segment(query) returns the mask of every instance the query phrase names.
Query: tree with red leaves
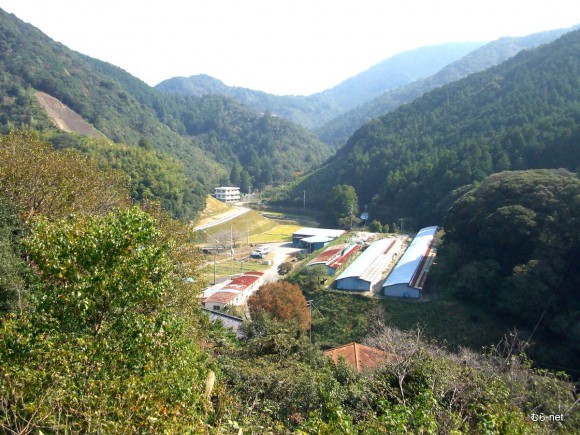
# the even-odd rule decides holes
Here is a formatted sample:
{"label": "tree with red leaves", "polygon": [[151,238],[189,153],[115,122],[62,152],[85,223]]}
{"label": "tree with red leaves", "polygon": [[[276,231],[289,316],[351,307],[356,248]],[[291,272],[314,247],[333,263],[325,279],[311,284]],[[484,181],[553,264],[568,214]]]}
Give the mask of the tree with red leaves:
{"label": "tree with red leaves", "polygon": [[256,293],[251,296],[248,302],[250,313],[253,317],[261,311],[265,311],[272,315],[275,319],[283,321],[295,321],[304,330],[308,329],[310,324],[310,317],[306,299],[303,294],[299,286],[282,281],[262,285]]}

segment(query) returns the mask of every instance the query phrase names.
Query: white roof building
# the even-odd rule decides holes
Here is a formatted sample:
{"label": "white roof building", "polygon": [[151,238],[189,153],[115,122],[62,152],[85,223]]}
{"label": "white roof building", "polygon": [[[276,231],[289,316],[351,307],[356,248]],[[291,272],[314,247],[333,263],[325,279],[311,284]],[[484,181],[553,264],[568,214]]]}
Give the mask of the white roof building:
{"label": "white roof building", "polygon": [[339,237],[347,231],[342,230],[320,228],[304,227],[294,232],[292,236],[292,241],[295,246],[299,246],[302,240],[314,237],[317,238],[321,238],[323,237],[327,239],[326,241],[330,241],[335,239]]}
{"label": "white roof building", "polygon": [[400,238],[385,238],[374,242],[342,273],[338,276],[335,282],[337,289],[346,290],[359,290],[366,291],[370,290],[380,279],[384,270],[388,267],[401,244]]}
{"label": "white roof building", "polygon": [[389,296],[410,297],[418,298],[424,283],[428,269],[434,258],[434,253],[431,249],[433,240],[438,229],[437,225],[421,229],[417,234],[395,267],[385,281],[383,285],[384,294]]}

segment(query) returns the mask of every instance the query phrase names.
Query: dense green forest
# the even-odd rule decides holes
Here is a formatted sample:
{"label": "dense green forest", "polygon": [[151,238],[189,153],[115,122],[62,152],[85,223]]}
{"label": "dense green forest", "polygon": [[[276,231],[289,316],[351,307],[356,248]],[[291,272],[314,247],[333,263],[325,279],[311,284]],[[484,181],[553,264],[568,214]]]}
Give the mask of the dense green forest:
{"label": "dense green forest", "polygon": [[460,59],[447,65],[435,74],[431,76],[385,92],[376,98],[366,102],[314,129],[315,133],[325,142],[337,146],[342,146],[354,132],[372,118],[378,117],[394,110],[399,106],[417,99],[425,93],[436,88],[484,70],[500,63],[512,57],[522,50],[529,49],[551,42],[575,28],[548,31],[521,37],[504,37],[473,50]]}
{"label": "dense green forest", "polygon": [[[136,146],[141,139],[148,141],[154,149],[162,151],[180,160],[189,185],[198,190],[193,195],[199,198],[212,191],[215,185],[229,183],[229,173],[235,163],[240,164],[250,177],[252,187],[259,188],[269,183],[277,184],[292,180],[297,174],[312,169],[329,157],[332,150],[304,129],[284,119],[256,112],[235,101],[219,96],[193,97],[163,94],[117,67],[75,52],[52,40],[33,27],[0,10],[0,131],[7,133],[13,128],[31,127],[39,131],[52,133],[54,125],[35,100],[35,91],[42,91],[58,99],[81,116],[112,141]],[[199,201],[186,205],[192,210],[200,211]]]}
{"label": "dense green forest", "polygon": [[104,138],[97,139],[89,137],[63,133],[45,134],[55,149],[75,149],[90,157],[99,164],[100,168],[110,168],[123,172],[127,178],[127,185],[131,197],[135,202],[152,201],[159,201],[164,208],[174,217],[184,220],[192,219],[205,205],[206,196],[204,187],[188,179],[181,162],[168,154],[155,150],[147,139],[142,138],[136,147],[112,142]]}
{"label": "dense green forest", "polygon": [[226,86],[223,82],[206,75],[171,78],[160,83],[155,88],[164,92],[185,95],[220,95],[232,98],[261,112],[269,112],[289,119],[307,128],[316,127],[350,109],[375,98],[384,92],[426,77],[436,72],[443,67],[475,49],[483,43],[466,42],[464,43],[451,43],[428,47],[419,48],[395,55],[327,90],[307,96],[296,96],[292,95],[280,96],[244,88]]}
{"label": "dense green forest", "polygon": [[547,45],[521,53],[500,65],[430,92],[414,102],[369,123],[355,133],[327,164],[281,194],[286,202],[298,202],[305,190],[311,206],[325,202],[326,193],[336,184],[348,184],[355,188],[361,206],[367,204],[372,217],[388,224],[404,217],[418,225],[440,223],[451,201],[450,192],[464,185],[483,180],[489,174],[509,169],[564,168],[574,171],[580,166],[580,31],[574,31]]}
{"label": "dense green forest", "polygon": [[529,170],[494,174],[475,186],[453,203],[445,219],[445,235],[438,262],[438,282],[451,290],[462,299],[484,305],[499,318],[507,319],[530,335],[529,340],[536,342],[531,354],[537,363],[565,370],[576,370],[575,366],[580,357],[580,273],[578,261],[580,254],[580,181],[577,175],[564,170]]}

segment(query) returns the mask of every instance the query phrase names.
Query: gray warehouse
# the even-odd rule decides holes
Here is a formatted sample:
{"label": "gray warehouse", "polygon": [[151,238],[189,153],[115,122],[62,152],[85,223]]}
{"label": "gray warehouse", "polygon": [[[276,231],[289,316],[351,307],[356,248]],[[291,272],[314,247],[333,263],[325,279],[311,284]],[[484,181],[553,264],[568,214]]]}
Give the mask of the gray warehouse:
{"label": "gray warehouse", "polygon": [[413,298],[420,298],[422,289],[427,276],[428,270],[433,261],[435,254],[432,247],[434,236],[438,229],[438,226],[431,226],[420,230],[383,284],[383,291],[385,295],[389,296]]}
{"label": "gray warehouse", "polygon": [[376,241],[369,246],[345,271],[338,276],[335,282],[336,288],[342,290],[369,291],[380,279],[383,272],[391,262],[394,254],[396,253],[401,242],[398,238],[388,238]]}

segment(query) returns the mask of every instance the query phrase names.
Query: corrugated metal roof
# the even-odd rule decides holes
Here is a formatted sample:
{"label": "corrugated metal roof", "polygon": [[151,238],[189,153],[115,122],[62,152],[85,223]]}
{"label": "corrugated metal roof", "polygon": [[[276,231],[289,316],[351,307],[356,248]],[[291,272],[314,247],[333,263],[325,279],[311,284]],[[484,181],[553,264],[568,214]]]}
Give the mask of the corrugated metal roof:
{"label": "corrugated metal roof", "polygon": [[329,237],[336,238],[345,233],[345,231],[343,230],[330,229],[318,228],[305,227],[298,230],[293,233],[293,237],[300,237],[305,238],[303,237],[318,236],[325,236]]}
{"label": "corrugated metal roof", "polygon": [[222,291],[215,293],[203,301],[206,303],[210,303],[211,302],[227,304],[236,298],[240,293],[238,292],[231,292]]}
{"label": "corrugated metal roof", "polygon": [[263,272],[249,271],[212,286],[204,290],[202,297],[207,298],[211,297],[217,293],[231,291],[242,292],[259,280],[263,276]]}
{"label": "corrugated metal roof", "polygon": [[427,251],[434,236],[438,229],[437,225],[421,229],[417,234],[409,246],[406,251],[388,277],[384,282],[383,287],[399,284],[406,284],[410,283],[425,254]]}
{"label": "corrugated metal roof", "polygon": [[338,255],[347,245],[345,244],[340,244],[328,248],[308,263],[308,265],[319,264],[324,264]]}
{"label": "corrugated metal roof", "polygon": [[356,244],[347,246],[342,253],[342,255],[334,259],[327,264],[327,266],[336,269],[340,268],[344,264],[345,264],[350,257],[356,253],[360,249],[361,245]]}
{"label": "corrugated metal roof", "polygon": [[340,357],[344,358],[346,362],[355,367],[360,372],[375,369],[386,363],[396,360],[396,356],[381,350],[353,342],[348,344],[324,351],[324,355],[331,357],[337,364]]}
{"label": "corrugated metal roof", "polygon": [[212,321],[220,321],[227,327],[234,330],[235,334],[240,339],[243,335],[241,328],[243,321],[243,319],[223,313],[218,311],[213,311],[202,307],[202,311],[206,312],[209,316]]}
{"label": "corrugated metal roof", "polygon": [[386,250],[394,240],[391,238],[387,238],[385,239],[381,239],[372,243],[347,269],[336,278],[337,281],[343,279],[353,277],[361,277],[378,257],[383,255]]}
{"label": "corrugated metal roof", "polygon": [[329,242],[333,240],[333,238],[331,237],[321,235],[318,235],[314,236],[306,237],[302,239],[301,238],[302,242],[311,243],[324,243]]}

